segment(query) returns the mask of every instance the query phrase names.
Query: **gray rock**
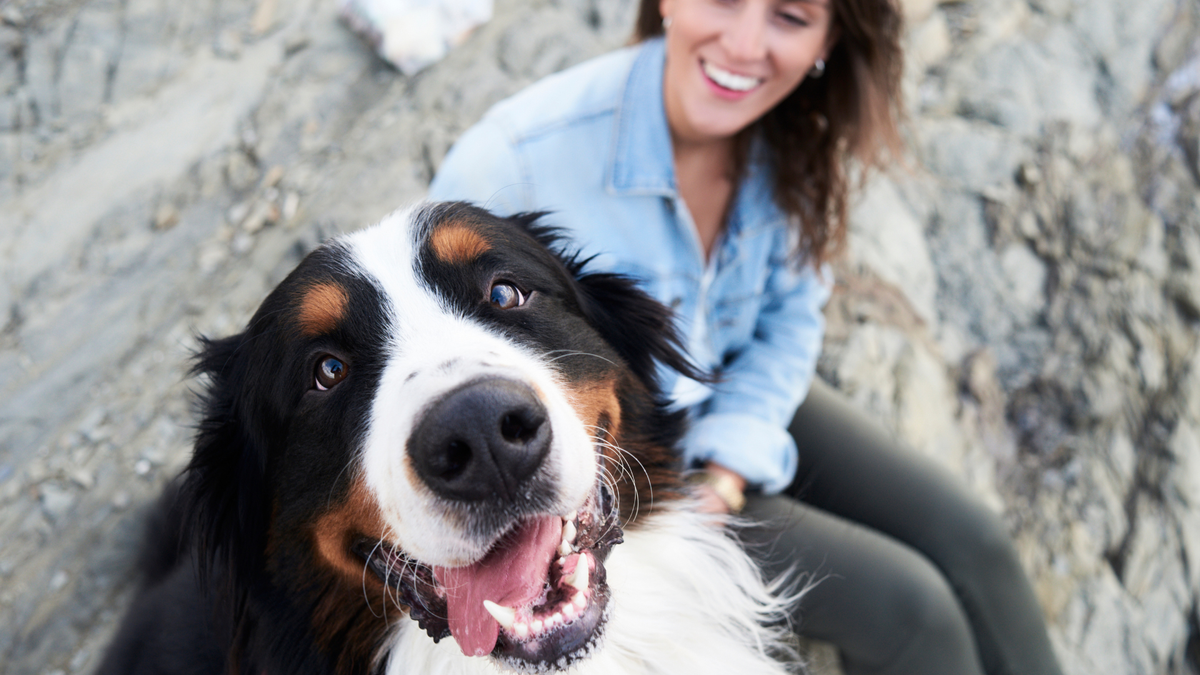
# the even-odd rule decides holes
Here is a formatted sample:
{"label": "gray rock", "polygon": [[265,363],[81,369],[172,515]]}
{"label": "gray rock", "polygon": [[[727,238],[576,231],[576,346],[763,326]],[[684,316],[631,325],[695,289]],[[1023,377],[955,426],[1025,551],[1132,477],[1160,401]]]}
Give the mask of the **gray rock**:
{"label": "gray rock", "polygon": [[42,508],[50,519],[56,523],[61,522],[70,512],[76,502],[75,496],[68,490],[59,487],[52,483],[45,483],[39,489]]}
{"label": "gray rock", "polygon": [[992,186],[1012,181],[1025,153],[1020,145],[991,125],[954,118],[950,119],[923,121],[920,135],[924,142],[923,159],[930,169],[943,178],[963,188],[980,192]]}
{"label": "gray rock", "polygon": [[[850,257],[841,264],[820,371],[913,447],[951,468],[1005,515],[1050,622],[1052,637],[1067,673],[1195,673],[1194,608],[1200,600],[1200,461],[1196,438],[1200,427],[1200,208],[1200,63],[1195,54],[1196,5],[1191,0],[986,0],[964,4],[912,0],[912,62],[903,85],[912,98],[915,175],[891,175],[868,192],[855,212]],[[282,4],[270,31],[255,35],[250,4],[174,5],[165,13],[157,0],[7,4],[0,8],[0,448],[0,541],[4,541],[0,650],[12,674],[86,671],[129,599],[139,509],[186,460],[189,421],[184,366],[195,332],[220,335],[239,330],[268,289],[321,237],[368,223],[422,191],[452,141],[494,102],[543,74],[626,42],[633,0],[501,0],[495,18],[443,61],[411,79],[384,68],[337,20],[332,3]],[[24,61],[24,81],[9,56],[16,48]]]}

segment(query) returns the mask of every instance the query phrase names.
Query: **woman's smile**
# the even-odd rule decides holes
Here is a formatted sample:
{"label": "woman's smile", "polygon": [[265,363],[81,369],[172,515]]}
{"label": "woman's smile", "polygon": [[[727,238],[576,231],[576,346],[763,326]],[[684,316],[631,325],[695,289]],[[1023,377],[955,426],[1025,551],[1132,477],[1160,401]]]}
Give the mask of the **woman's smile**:
{"label": "woman's smile", "polygon": [[701,60],[701,68],[713,87],[717,95],[730,98],[740,98],[763,83],[763,78],[743,75],[720,67],[709,62]]}

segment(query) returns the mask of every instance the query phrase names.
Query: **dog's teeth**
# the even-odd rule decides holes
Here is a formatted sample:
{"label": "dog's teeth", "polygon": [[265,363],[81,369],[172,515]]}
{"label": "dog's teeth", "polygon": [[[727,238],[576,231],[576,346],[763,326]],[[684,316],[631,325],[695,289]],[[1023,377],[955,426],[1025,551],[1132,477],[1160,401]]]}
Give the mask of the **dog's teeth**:
{"label": "dog's teeth", "polygon": [[530,624],[530,628],[533,634],[540,634],[543,630],[545,626],[542,620],[538,619],[534,619]]}
{"label": "dog's teeth", "polygon": [[514,627],[514,632],[519,639],[526,639],[530,634],[530,625],[523,623],[517,623]]}
{"label": "dog's teeth", "polygon": [[573,604],[568,603],[562,607],[562,613],[566,620],[574,620],[577,614],[577,611]]}
{"label": "dog's teeth", "polygon": [[579,560],[572,576],[567,581],[568,584],[580,591],[587,591],[589,584],[589,571],[586,556],[581,556]]}
{"label": "dog's teeth", "polygon": [[510,631],[513,629],[515,621],[515,610],[511,608],[499,605],[489,600],[483,600],[483,607],[490,613],[503,628]]}
{"label": "dog's teeth", "polygon": [[561,556],[565,557],[571,554],[573,551],[572,547],[570,543],[564,540],[560,543],[559,552]]}
{"label": "dog's teeth", "polygon": [[577,530],[573,522],[568,522],[564,525],[563,532],[563,542],[574,543],[577,534]]}
{"label": "dog's teeth", "polygon": [[571,604],[572,604],[579,610],[583,610],[587,603],[586,597],[582,591],[578,591],[571,600]]}
{"label": "dog's teeth", "polygon": [[564,517],[564,520],[572,523],[576,521],[578,516],[578,511],[572,511]]}

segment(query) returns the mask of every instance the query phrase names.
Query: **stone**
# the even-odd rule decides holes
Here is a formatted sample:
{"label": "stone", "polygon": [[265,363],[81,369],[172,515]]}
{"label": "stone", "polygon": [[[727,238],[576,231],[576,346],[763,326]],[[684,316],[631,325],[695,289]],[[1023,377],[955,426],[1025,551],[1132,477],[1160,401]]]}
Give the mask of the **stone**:
{"label": "stone", "polygon": [[[866,267],[903,292],[924,321],[931,326],[938,322],[935,304],[936,290],[936,277],[923,234],[922,227],[906,206],[892,181],[881,176],[871,184],[852,210],[849,251],[854,263]],[[895,256],[893,251],[906,250],[905,256]]]}
{"label": "stone", "polygon": [[1019,145],[1009,142],[1004,134],[992,126],[956,118],[947,120],[926,121],[922,126],[921,136],[924,140],[923,157],[926,164],[940,175],[964,188],[980,192],[990,186],[1011,181],[1024,156]]}
{"label": "stone", "polygon": [[914,25],[918,24],[930,16],[942,0],[901,0],[900,5],[905,19],[910,25]]}
{"label": "stone", "polygon": [[949,55],[953,47],[950,29],[943,13],[936,12],[919,23],[909,34],[906,58],[922,69],[939,63]]}
{"label": "stone", "polygon": [[1047,301],[1046,292],[1047,269],[1043,261],[1024,244],[1012,244],[999,253],[999,264],[1008,279],[1010,292],[1007,296],[1012,300],[1013,311],[1022,322],[1029,322],[1043,309]]}
{"label": "stone", "polygon": [[76,502],[76,498],[71,492],[52,483],[45,483],[39,487],[42,508],[51,521],[57,523],[61,521],[70,513]]}

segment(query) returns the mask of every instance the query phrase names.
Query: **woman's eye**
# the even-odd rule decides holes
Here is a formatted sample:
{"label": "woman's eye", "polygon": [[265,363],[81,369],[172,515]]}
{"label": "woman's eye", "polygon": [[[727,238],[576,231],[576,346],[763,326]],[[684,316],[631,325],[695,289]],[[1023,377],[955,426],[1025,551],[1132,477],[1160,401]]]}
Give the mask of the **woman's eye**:
{"label": "woman's eye", "polygon": [[526,299],[524,295],[514,286],[508,283],[502,282],[498,282],[492,286],[489,299],[492,304],[501,309],[511,309],[523,305]]}
{"label": "woman's eye", "polygon": [[778,15],[785,24],[798,27],[805,27],[809,25],[809,21],[804,17],[797,14],[785,12],[780,12]]}
{"label": "woman's eye", "polygon": [[348,370],[344,362],[337,358],[332,356],[325,356],[318,362],[315,377],[315,384],[317,389],[321,391],[325,391],[331,388],[343,380],[348,375]]}

